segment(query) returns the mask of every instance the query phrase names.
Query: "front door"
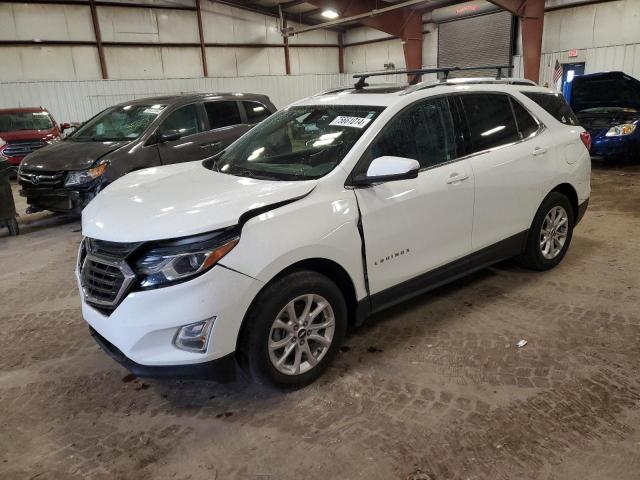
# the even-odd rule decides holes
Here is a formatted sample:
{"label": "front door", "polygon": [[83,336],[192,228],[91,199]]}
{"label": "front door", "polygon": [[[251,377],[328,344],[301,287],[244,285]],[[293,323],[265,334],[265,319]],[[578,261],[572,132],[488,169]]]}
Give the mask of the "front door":
{"label": "front door", "polygon": [[460,158],[461,152],[448,99],[441,97],[423,101],[408,107],[389,123],[372,143],[366,155],[369,161],[357,169],[365,171],[370,161],[384,155],[411,158],[420,161],[421,170],[417,178],[383,183],[366,188],[359,188],[355,191],[361,212],[370,292],[374,309],[376,308],[375,295],[384,292],[378,299],[395,290],[391,288],[470,254],[474,195],[474,180],[468,161]]}
{"label": "front door", "polygon": [[[168,114],[167,118],[162,122],[159,128],[158,143],[158,150],[163,165],[204,159],[210,156],[210,151],[207,140],[203,120],[199,114],[198,104],[190,104],[181,107]],[[177,140],[165,141],[160,140],[163,133],[173,130],[179,132],[181,136]]]}

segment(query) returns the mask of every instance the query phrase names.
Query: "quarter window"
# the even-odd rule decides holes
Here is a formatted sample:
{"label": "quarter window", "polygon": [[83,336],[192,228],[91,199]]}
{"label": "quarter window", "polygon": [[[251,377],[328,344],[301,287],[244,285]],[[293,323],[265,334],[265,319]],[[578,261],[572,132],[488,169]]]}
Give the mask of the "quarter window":
{"label": "quarter window", "polygon": [[539,126],[535,119],[529,113],[520,103],[513,99],[511,99],[512,104],[515,116],[518,129],[522,138],[528,138],[537,132]]}
{"label": "quarter window", "polygon": [[472,152],[476,152],[496,147],[517,141],[520,139],[512,111],[509,99],[506,95],[498,94],[469,94],[460,96],[466,116],[471,138]]}
{"label": "quarter window", "polygon": [[422,168],[429,168],[452,160],[458,157],[453,124],[447,99],[443,97],[426,101],[410,107],[394,119],[372,145],[370,151],[372,160],[382,156],[396,156],[414,159],[418,161]]}
{"label": "quarter window", "polygon": [[564,124],[578,126],[579,122],[571,108],[567,103],[562,95],[558,93],[521,92],[541,107],[557,120]]}
{"label": "quarter window", "polygon": [[248,119],[248,123],[253,124],[260,122],[272,114],[265,106],[258,102],[245,101],[242,102]]}
{"label": "quarter window", "polygon": [[216,102],[205,102],[204,105],[207,115],[209,121],[210,129],[215,129],[240,124],[242,123],[240,113],[238,107],[237,102],[233,101],[218,101]]}
{"label": "quarter window", "polygon": [[196,105],[192,104],[182,107],[169,114],[169,115],[162,125],[161,131],[165,132],[171,130],[176,130],[180,132],[183,137],[197,133],[202,131],[199,119],[198,117]]}

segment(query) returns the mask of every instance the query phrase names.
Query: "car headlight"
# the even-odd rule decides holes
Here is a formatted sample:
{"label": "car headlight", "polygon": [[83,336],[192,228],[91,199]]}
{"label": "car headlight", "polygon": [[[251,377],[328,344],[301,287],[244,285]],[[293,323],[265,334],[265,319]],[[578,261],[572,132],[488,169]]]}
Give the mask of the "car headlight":
{"label": "car headlight", "polygon": [[55,136],[44,141],[48,144],[58,143],[57,142],[61,141],[61,137],[59,136]]}
{"label": "car headlight", "polygon": [[142,289],[155,288],[182,281],[207,271],[235,247],[239,241],[239,234],[237,229],[226,229],[212,234],[202,235],[189,239],[184,239],[158,245],[145,252],[135,263],[135,271],[139,279],[138,287]]}
{"label": "car headlight", "polygon": [[108,162],[102,162],[96,166],[86,170],[70,171],[67,174],[65,181],[65,186],[75,186],[84,184],[90,182],[104,174],[109,164]]}
{"label": "car headlight", "polygon": [[636,130],[636,124],[632,124],[626,123],[628,124],[623,124],[612,127],[608,130],[605,136],[607,137],[618,136],[624,136],[628,135],[632,133]]}

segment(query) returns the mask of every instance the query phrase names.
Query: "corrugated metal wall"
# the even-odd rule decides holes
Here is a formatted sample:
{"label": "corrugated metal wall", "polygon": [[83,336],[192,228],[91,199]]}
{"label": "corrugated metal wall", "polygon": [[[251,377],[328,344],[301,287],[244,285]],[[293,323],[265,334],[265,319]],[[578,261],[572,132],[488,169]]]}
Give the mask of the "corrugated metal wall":
{"label": "corrugated metal wall", "polygon": [[[586,73],[620,70],[640,79],[640,0],[619,0],[603,3],[578,6],[546,13],[543,41],[543,54],[541,60],[540,84],[552,84],[553,71],[556,60],[561,63],[577,63],[584,62]],[[571,4],[560,0],[555,0],[552,5]],[[513,58],[517,66],[521,61],[519,55]],[[522,48],[519,41],[518,52]],[[570,52],[576,56],[569,57]]]}
{"label": "corrugated metal wall", "polygon": [[354,82],[350,74],[310,74],[302,75],[261,76],[228,78],[223,77],[190,79],[186,78],[172,79],[122,80],[72,81],[15,82],[0,83],[0,108],[35,106],[42,106],[50,110],[57,120],[70,122],[84,121],[108,106],[133,99],[157,95],[199,92],[247,92],[267,94],[279,109],[292,102],[332,87],[348,84]]}
{"label": "corrugated metal wall", "polygon": [[[93,80],[102,78],[97,48],[92,45],[54,45],[46,41],[91,42],[95,40],[89,5],[0,3],[0,41],[36,41],[42,44],[0,46],[1,69],[0,81],[43,80]],[[197,78],[203,76],[196,11],[187,11],[100,5],[96,9],[103,41],[108,74],[111,79]],[[204,42],[211,44],[205,48],[209,75],[213,77],[228,77],[285,74],[285,54],[277,18],[232,7],[208,0],[202,0],[202,11]],[[338,35],[336,31],[318,30],[304,33],[290,39],[291,74],[338,73]],[[194,0],[159,2],[154,0],[154,4],[194,6]],[[132,42],[133,45],[119,46],[108,42]],[[120,0],[114,3],[145,3],[133,0]],[[301,44],[320,45],[312,47],[297,47]]]}

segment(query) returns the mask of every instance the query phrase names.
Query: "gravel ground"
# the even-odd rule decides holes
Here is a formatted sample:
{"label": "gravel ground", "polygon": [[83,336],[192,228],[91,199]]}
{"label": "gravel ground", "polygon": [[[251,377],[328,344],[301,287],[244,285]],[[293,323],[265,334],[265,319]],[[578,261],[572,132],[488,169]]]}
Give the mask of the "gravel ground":
{"label": "gravel ground", "polygon": [[[97,348],[82,321],[73,273],[74,262],[81,235],[78,219],[47,214],[21,215],[22,236],[11,238],[0,232],[0,395],[0,479],[34,479],[268,479],[319,478],[440,480],[445,479],[638,480],[640,467],[640,167],[594,168],[592,201],[565,260],[556,270],[543,273],[526,272],[510,260],[376,316],[364,327],[351,334],[332,368],[314,385],[289,394],[265,389],[241,380],[225,385],[203,382],[153,381],[133,378]],[[529,342],[522,349],[515,346],[521,338]],[[18,198],[18,210],[24,213],[25,204]]]}

